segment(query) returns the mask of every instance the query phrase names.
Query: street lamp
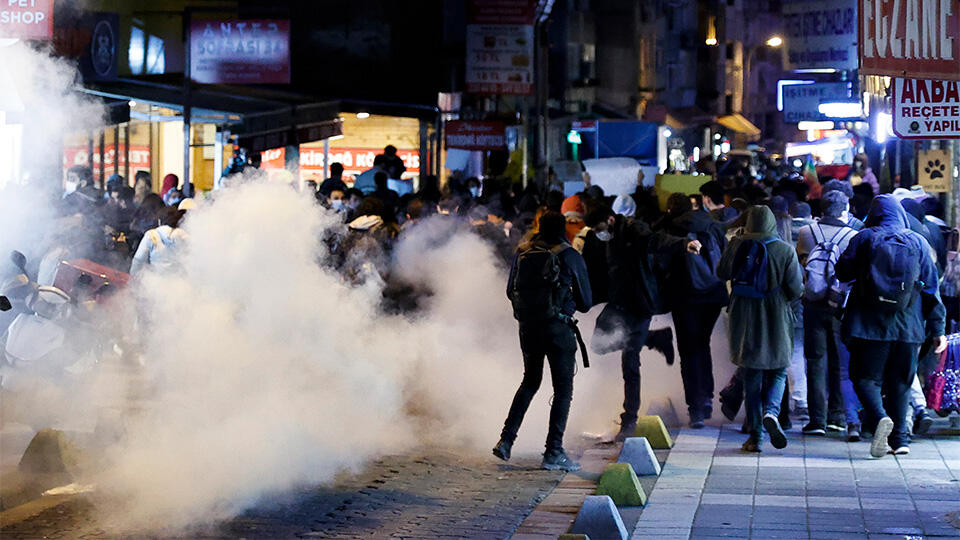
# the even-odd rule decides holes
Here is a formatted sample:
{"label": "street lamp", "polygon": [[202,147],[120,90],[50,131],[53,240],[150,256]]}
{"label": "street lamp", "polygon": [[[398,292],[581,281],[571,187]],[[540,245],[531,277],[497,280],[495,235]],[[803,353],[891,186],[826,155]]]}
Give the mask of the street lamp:
{"label": "street lamp", "polygon": [[752,59],[755,52],[763,46],[774,48],[780,47],[783,43],[783,39],[780,36],[774,35],[767,39],[764,43],[756,45],[748,49],[744,61],[742,77],[741,106],[741,112],[745,118],[749,112],[749,80],[751,71]]}

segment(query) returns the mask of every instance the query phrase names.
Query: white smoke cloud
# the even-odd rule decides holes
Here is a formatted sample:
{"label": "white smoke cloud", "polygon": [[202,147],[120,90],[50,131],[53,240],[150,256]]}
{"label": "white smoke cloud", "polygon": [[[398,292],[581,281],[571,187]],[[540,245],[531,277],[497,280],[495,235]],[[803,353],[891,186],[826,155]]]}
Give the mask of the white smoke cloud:
{"label": "white smoke cloud", "polygon": [[[106,522],[125,530],[175,530],[231,518],[263,497],[298,486],[329,482],[339,473],[359,470],[371,459],[433,443],[489,456],[523,372],[517,330],[505,292],[506,273],[490,246],[473,234],[452,231],[443,220],[427,221],[405,236],[395,249],[394,275],[429,292],[413,315],[384,314],[379,283],[353,286],[319,263],[325,259],[324,233],[343,226],[308,199],[282,184],[254,181],[219,192],[213,201],[189,212],[183,224],[191,239],[180,256],[180,272],[164,275],[149,274],[133,282],[108,326],[122,324],[137,335],[143,366],[133,375],[105,371],[83,395],[90,400],[72,411],[89,426],[107,414],[104,405],[123,417],[124,433],[106,447],[102,468],[90,472],[110,510]],[[98,106],[70,93],[76,72],[71,65],[19,45],[0,49],[0,70],[17,70],[31,119],[52,137],[30,139],[29,144],[56,149],[58,135],[101,118]],[[566,443],[576,447],[580,432],[612,430],[622,399],[619,358],[614,354],[591,358],[593,367],[578,372]],[[53,207],[39,190],[27,190],[31,198],[0,196],[0,258],[13,247],[34,247],[33,260],[46,249],[39,239],[55,228]],[[669,395],[678,409],[683,405],[678,365],[668,369],[658,354],[643,351],[644,404]],[[536,454],[545,438],[551,387],[546,366],[543,384],[521,428],[514,455]],[[583,317],[582,329],[588,340],[599,308]]]}

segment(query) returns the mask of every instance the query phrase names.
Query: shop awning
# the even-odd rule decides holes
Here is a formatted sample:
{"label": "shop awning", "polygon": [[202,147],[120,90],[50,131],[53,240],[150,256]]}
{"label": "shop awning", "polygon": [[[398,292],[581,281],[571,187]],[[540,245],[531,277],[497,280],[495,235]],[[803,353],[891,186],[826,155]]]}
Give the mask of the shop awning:
{"label": "shop awning", "polygon": [[721,125],[736,132],[751,136],[760,136],[761,130],[754,125],[740,113],[734,113],[734,114],[718,117],[717,122]]}
{"label": "shop awning", "polygon": [[[314,141],[340,134],[339,101],[314,101],[308,96],[284,92],[235,86],[218,85],[193,88],[190,97],[190,122],[229,125],[231,133],[241,138],[241,144],[247,144],[252,151],[259,151],[277,146],[261,146],[275,143],[279,146]],[[173,82],[161,82],[132,79],[121,79],[113,82],[89,84],[80,90],[89,94],[124,102],[133,100],[183,112],[185,108],[185,95],[183,86]]]}

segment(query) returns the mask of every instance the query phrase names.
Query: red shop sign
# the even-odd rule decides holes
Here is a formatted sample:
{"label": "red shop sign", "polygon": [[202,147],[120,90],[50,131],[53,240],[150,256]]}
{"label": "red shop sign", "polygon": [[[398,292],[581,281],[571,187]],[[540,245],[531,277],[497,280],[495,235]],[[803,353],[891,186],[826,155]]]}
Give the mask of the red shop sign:
{"label": "red shop sign", "polygon": [[895,76],[929,79],[943,79],[960,80],[960,8],[956,0],[859,0],[859,25],[858,42],[861,74]]}
{"label": "red shop sign", "polygon": [[506,147],[505,124],[501,122],[491,121],[451,121],[446,124],[446,134],[445,139],[447,147],[471,150],[498,150]]}
{"label": "red shop sign", "polygon": [[30,40],[48,40],[52,38],[53,28],[53,0],[0,0],[0,38],[12,38]]}

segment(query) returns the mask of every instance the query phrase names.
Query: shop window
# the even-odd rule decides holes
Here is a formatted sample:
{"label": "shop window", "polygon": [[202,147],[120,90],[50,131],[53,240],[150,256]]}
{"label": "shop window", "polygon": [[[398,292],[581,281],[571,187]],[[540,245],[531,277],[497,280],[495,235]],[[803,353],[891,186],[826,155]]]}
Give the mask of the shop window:
{"label": "shop window", "polygon": [[133,75],[150,74],[161,74],[165,72],[165,53],[164,40],[156,36],[145,33],[143,29],[136,26],[131,26],[131,35],[128,50],[129,67]]}

